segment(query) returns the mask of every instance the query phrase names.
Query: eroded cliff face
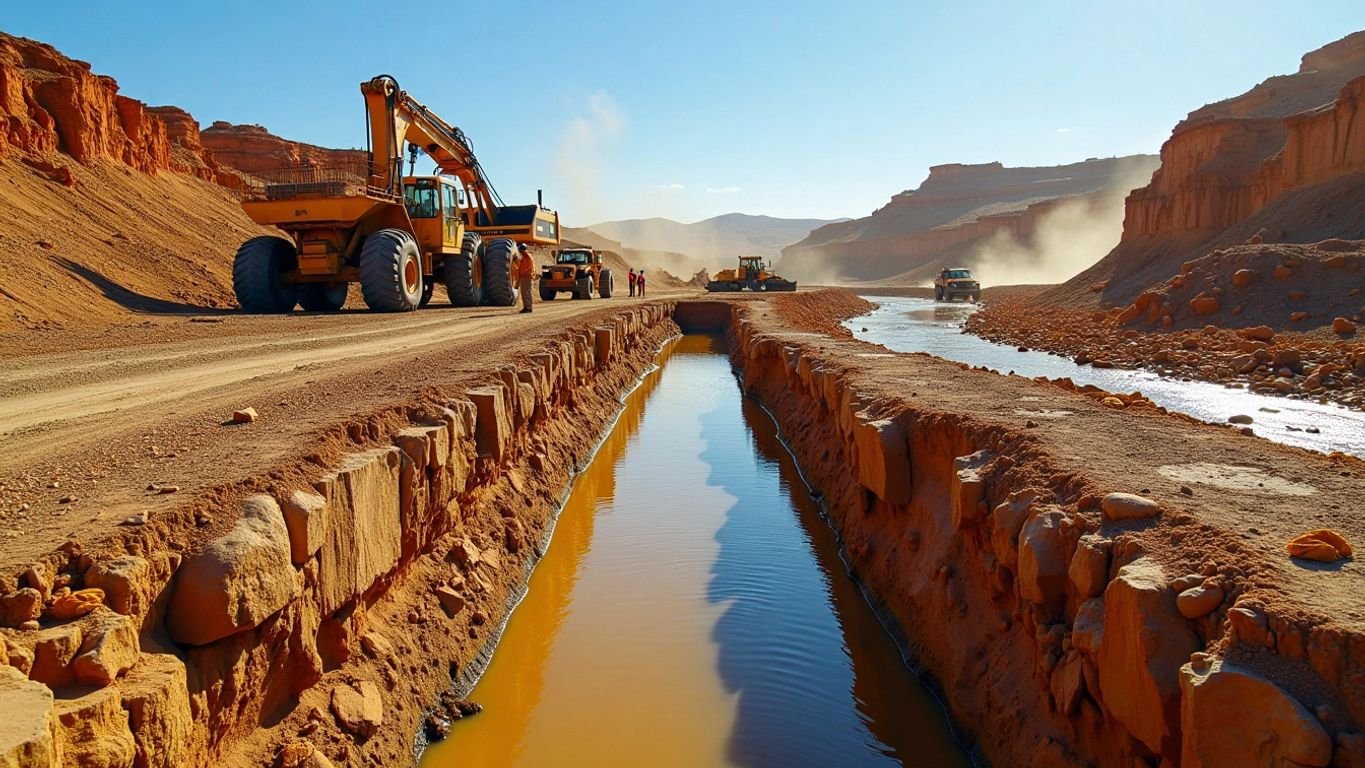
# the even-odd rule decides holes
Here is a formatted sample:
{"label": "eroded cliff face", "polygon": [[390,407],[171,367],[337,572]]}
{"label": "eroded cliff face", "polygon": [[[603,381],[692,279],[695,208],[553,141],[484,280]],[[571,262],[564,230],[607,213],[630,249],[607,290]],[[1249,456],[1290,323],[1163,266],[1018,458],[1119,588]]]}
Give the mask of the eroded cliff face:
{"label": "eroded cliff face", "polygon": [[236,125],[223,121],[217,121],[201,133],[202,142],[220,163],[244,173],[251,174],[288,167],[307,166],[324,167],[346,162],[364,162],[368,156],[364,150],[348,149],[331,149],[287,140],[274,135],[260,125]]}
{"label": "eroded cliff face", "polygon": [[1118,246],[1093,268],[1078,276],[1053,299],[1068,300],[1098,282],[1109,281],[1103,297],[1107,303],[1126,303],[1156,280],[1163,279],[1184,261],[1221,247],[1247,242],[1312,242],[1331,237],[1358,238],[1365,236],[1365,197],[1349,192],[1361,185],[1350,177],[1365,173],[1365,121],[1359,117],[1365,86],[1365,32],[1358,32],[1306,55],[1298,73],[1271,78],[1239,96],[1200,108],[1177,125],[1161,151],[1161,166],[1148,185],[1127,198],[1123,236]]}
{"label": "eroded cliff face", "polygon": [[[45,164],[37,159],[63,153],[83,165],[109,160],[152,175],[163,171],[185,173],[210,181],[218,179],[218,166],[198,141],[198,126],[186,112],[174,107],[152,107],[120,94],[114,78],[92,73],[88,63],[68,58],[49,45],[0,33],[0,116],[5,130],[0,131],[0,156],[26,155],[36,168]],[[73,183],[69,170],[60,180]]]}
{"label": "eroded cliff face", "polygon": [[1108,214],[1117,228],[1120,201],[1130,188],[1145,182],[1158,163],[1151,155],[1085,161],[1065,166],[1030,168],[1008,168],[999,163],[942,165],[931,168],[929,177],[916,189],[903,192],[868,217],[822,226],[802,241],[784,249],[779,270],[805,280],[877,280],[920,284],[947,262],[971,265],[980,260],[982,244],[1001,236],[1028,241],[1048,216],[1068,202],[1087,209],[1110,208]]}

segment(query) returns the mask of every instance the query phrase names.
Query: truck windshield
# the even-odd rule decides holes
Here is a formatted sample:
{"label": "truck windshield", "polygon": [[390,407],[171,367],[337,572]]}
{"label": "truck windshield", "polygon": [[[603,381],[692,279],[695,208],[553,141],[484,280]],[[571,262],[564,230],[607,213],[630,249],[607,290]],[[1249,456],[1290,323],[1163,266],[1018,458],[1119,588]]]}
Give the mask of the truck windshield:
{"label": "truck windshield", "polygon": [[971,273],[967,270],[950,270],[945,273],[945,276],[949,279],[958,279],[971,278]]}
{"label": "truck windshield", "polygon": [[410,218],[433,218],[439,215],[441,209],[438,189],[434,187],[409,186],[404,189],[405,204]]}
{"label": "truck windshield", "polygon": [[586,264],[590,262],[587,254],[582,252],[562,252],[560,259],[560,263],[581,264]]}

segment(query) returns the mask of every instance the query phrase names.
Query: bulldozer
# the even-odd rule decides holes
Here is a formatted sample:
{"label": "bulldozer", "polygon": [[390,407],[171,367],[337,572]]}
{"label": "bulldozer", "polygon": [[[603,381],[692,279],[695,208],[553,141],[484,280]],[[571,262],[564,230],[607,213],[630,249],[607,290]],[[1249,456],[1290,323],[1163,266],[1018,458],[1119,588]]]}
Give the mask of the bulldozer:
{"label": "bulldozer", "polygon": [[[344,305],[350,283],[358,283],[366,306],[377,311],[412,311],[430,302],[436,282],[443,282],[454,306],[513,306],[519,298],[512,270],[519,242],[534,246],[557,246],[560,242],[559,215],[540,204],[506,206],[487,178],[466,135],[403,91],[392,76],[380,75],[361,84],[368,129],[366,159],[329,166],[294,167],[260,173],[244,188],[243,210],[257,223],[278,228],[287,236],[268,235],[249,239],[238,248],[233,265],[233,288],[241,308],[252,313],[288,313],[298,306],[311,311],[336,311]],[[432,176],[412,175],[420,152],[436,163]],[[404,143],[409,157],[409,175],[403,175]]]}
{"label": "bulldozer", "polygon": [[797,286],[796,282],[787,280],[774,273],[761,257],[753,256],[740,256],[738,269],[720,270],[705,286],[706,290],[712,292],[737,292],[745,290],[756,292],[785,291],[795,291]]}
{"label": "bulldozer", "polygon": [[613,272],[604,268],[601,255],[591,248],[566,248],[552,252],[556,263],[544,266],[539,283],[539,296],[544,301],[551,301],[561,292],[570,292],[574,299],[590,300],[595,292],[603,298],[611,298],[614,290]]}

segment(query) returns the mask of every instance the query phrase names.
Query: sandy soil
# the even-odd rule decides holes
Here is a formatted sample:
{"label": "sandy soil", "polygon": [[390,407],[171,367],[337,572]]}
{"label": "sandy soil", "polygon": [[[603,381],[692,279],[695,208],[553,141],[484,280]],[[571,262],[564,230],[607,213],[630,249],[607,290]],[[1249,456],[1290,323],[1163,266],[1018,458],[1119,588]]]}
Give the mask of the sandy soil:
{"label": "sandy soil", "polygon": [[[325,450],[327,430],[341,430],[387,406],[414,401],[453,382],[496,373],[488,363],[492,354],[508,361],[558,332],[567,321],[610,312],[630,299],[540,303],[532,317],[518,316],[515,309],[435,307],[409,314],[385,315],[359,311],[329,315],[249,316],[230,312],[206,324],[181,316],[151,316],[145,325],[113,327],[106,332],[35,330],[0,347],[0,457],[0,564],[7,567],[29,562],[73,537],[89,541],[115,531],[123,519],[141,513],[156,515],[182,508],[188,495],[212,507],[216,488],[231,480],[278,471],[282,460]],[[224,425],[234,410],[251,406],[261,415],[254,425]],[[153,486],[179,488],[175,493],[160,493]]]}

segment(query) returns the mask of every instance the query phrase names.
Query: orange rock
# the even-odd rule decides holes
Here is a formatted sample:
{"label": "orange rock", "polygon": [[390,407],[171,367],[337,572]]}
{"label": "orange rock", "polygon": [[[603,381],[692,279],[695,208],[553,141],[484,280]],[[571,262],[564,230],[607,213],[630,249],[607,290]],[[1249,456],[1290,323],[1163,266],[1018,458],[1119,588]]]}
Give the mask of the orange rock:
{"label": "orange rock", "polygon": [[1276,335],[1274,330],[1267,326],[1264,325],[1242,329],[1239,333],[1247,339],[1261,341],[1270,341]]}
{"label": "orange rock", "polygon": [[1260,275],[1255,269],[1240,269],[1233,274],[1232,279],[1232,284],[1236,287],[1244,287],[1251,284]]}
{"label": "orange rock", "polygon": [[1308,317],[1309,313],[1305,311],[1297,311],[1290,314],[1290,322],[1298,322],[1303,320]]}
{"label": "orange rock", "polygon": [[1287,549],[1290,555],[1294,557],[1324,562],[1334,562],[1339,558],[1352,556],[1353,549],[1347,540],[1340,534],[1329,529],[1318,529],[1301,535],[1287,543]]}
{"label": "orange rock", "polygon": [[1190,309],[1197,315],[1204,316],[1215,313],[1220,307],[1220,303],[1217,298],[1209,296],[1200,296],[1193,299],[1189,302]]}
{"label": "orange rock", "polygon": [[1278,280],[1287,280],[1293,276],[1293,270],[1284,265],[1279,265],[1274,269],[1273,274],[1274,278]]}
{"label": "orange rock", "polygon": [[63,595],[54,599],[50,610],[53,617],[59,620],[70,620],[88,614],[104,603],[104,591],[97,588],[89,588],[80,590]]}
{"label": "orange rock", "polygon": [[1332,323],[1332,329],[1335,333],[1342,334],[1353,334],[1356,330],[1356,324],[1344,317],[1335,317]]}

